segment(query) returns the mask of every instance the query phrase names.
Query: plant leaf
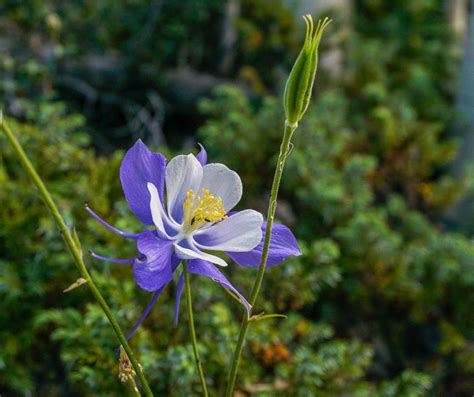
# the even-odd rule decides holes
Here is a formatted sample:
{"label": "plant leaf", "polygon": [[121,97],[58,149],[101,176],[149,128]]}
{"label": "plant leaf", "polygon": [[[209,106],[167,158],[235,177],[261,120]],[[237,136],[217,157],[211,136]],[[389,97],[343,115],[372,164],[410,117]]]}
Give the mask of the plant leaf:
{"label": "plant leaf", "polygon": [[67,288],[64,290],[62,291],[65,293],[69,292],[77,288],[86,283],[87,283],[87,280],[81,277],[82,278],[79,278],[72,284]]}
{"label": "plant leaf", "polygon": [[249,320],[250,321],[259,321],[274,318],[287,318],[287,316],[282,314],[275,314],[277,313],[271,314],[264,314],[264,312],[257,314],[252,316]]}

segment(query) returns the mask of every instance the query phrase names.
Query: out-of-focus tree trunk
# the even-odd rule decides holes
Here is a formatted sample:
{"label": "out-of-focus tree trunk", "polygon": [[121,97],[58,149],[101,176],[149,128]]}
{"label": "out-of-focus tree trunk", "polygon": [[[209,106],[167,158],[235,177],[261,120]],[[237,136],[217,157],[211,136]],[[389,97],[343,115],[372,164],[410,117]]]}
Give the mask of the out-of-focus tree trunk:
{"label": "out-of-focus tree trunk", "polygon": [[472,161],[474,158],[474,0],[470,0],[470,8],[466,1],[465,16],[467,29],[464,38],[464,50],[462,64],[460,72],[457,100],[457,104],[461,118],[458,129],[463,141],[463,143],[460,155],[460,160],[463,164],[467,161]]}
{"label": "out-of-focus tree trunk", "polygon": [[305,13],[317,14],[317,13],[325,10],[326,9],[335,9],[339,10],[343,12],[350,12],[352,9],[352,0],[301,0],[298,12],[299,11]]}
{"label": "out-of-focus tree trunk", "polygon": [[[453,175],[459,175],[465,172],[467,165],[473,162],[474,158],[474,0],[448,0],[452,9],[450,13],[452,26],[458,34],[460,39],[463,44],[463,53],[458,82],[457,99],[456,103],[459,115],[458,119],[453,128],[453,132],[461,140],[460,151],[458,157],[453,167]],[[472,195],[446,214],[447,222],[457,225],[461,224],[465,226],[470,230],[474,231],[471,218],[471,225],[466,224],[474,209],[474,196]]]}
{"label": "out-of-focus tree trunk", "polygon": [[446,5],[449,17],[449,21],[451,26],[458,36],[462,38],[464,37],[468,26],[468,20],[467,16],[469,4],[469,0],[445,0]]}
{"label": "out-of-focus tree trunk", "polygon": [[236,25],[236,21],[240,14],[240,0],[228,0],[225,10],[225,15],[223,20],[222,33],[223,31],[221,44],[222,50],[222,57],[219,66],[219,72],[223,75],[229,75],[235,60],[236,51],[235,47],[237,42],[238,36]]}

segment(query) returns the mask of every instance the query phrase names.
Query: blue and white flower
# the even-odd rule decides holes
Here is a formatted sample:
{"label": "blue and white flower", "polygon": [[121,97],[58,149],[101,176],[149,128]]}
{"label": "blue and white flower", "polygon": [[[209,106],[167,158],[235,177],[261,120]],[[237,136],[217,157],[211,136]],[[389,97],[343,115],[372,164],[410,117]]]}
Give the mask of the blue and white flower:
{"label": "blue and white flower", "polygon": [[[236,264],[251,267],[258,267],[261,256],[266,225],[261,214],[251,209],[235,212],[230,212],[242,198],[242,184],[239,175],[221,163],[207,163],[207,154],[203,147],[198,155],[177,155],[167,164],[164,155],[150,151],[140,139],[126,154],[122,162],[120,172],[122,187],[130,209],[147,228],[136,234],[122,232],[108,224],[88,207],[88,212],[110,230],[124,237],[137,240],[138,255],[130,259],[107,258],[93,253],[96,258],[112,262],[133,265],[133,271],[136,282],[143,289],[154,293],[147,309],[128,336],[130,337],[147,315],[164,287],[173,280],[173,274],[182,260],[186,260],[189,272],[211,278],[238,297],[249,312],[250,306],[246,299],[236,290],[218,268],[228,266],[227,261],[215,255],[215,251],[225,252]],[[294,236],[286,226],[277,224],[273,228],[267,266],[279,265],[287,257],[301,254]],[[177,321],[179,304],[183,286],[183,273],[178,282],[175,312],[175,322]]]}

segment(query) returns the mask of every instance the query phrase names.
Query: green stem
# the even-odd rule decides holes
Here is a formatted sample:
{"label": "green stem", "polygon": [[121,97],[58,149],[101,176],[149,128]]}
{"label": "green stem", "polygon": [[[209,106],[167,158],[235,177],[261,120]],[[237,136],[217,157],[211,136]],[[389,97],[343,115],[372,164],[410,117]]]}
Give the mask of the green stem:
{"label": "green stem", "polygon": [[130,376],[127,383],[128,383],[132,393],[133,397],[141,397],[141,395],[138,389],[135,381],[133,377],[134,376]]}
{"label": "green stem", "polygon": [[186,261],[183,261],[183,269],[185,288],[186,293],[187,307],[189,322],[190,331],[192,342],[196,365],[198,370],[199,375],[203,393],[204,396],[207,397],[208,393],[203,370],[200,359],[198,348],[196,335],[194,323],[192,305],[191,290],[190,285],[189,274],[187,270],[187,266]]}
{"label": "green stem", "polygon": [[[249,302],[253,310],[259,293],[265,272],[269,249],[271,235],[277,203],[278,192],[283,171],[286,159],[288,156],[290,148],[291,137],[297,126],[286,122],[283,138],[273,180],[267,218],[267,224],[262,255],[256,279],[251,293]],[[229,374],[226,392],[226,397],[232,397],[235,385],[238,368],[251,316],[250,315],[243,318],[237,344],[234,352],[231,369]]]}
{"label": "green stem", "polygon": [[0,126],[9,141],[12,145],[22,164],[26,172],[31,178],[38,189],[59,228],[62,235],[78,269],[82,277],[87,281],[86,283],[107,317],[119,340],[127,354],[140,381],[147,397],[152,397],[153,394],[146,380],[141,367],[131,349],[117,321],[113,315],[109,307],[88,272],[83,260],[81,248],[76,243],[49,192],[18,141],[11,131],[4,122],[0,112]]}

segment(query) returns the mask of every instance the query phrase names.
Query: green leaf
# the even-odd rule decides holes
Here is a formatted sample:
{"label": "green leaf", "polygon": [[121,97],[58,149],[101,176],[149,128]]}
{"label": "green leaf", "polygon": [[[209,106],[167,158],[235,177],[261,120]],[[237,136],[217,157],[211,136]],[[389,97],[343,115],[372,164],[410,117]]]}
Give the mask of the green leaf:
{"label": "green leaf", "polygon": [[86,283],[87,283],[87,280],[81,277],[82,278],[79,278],[72,284],[67,288],[64,290],[62,291],[65,293],[69,292],[77,288]]}
{"label": "green leaf", "polygon": [[271,314],[264,314],[264,312],[257,314],[250,317],[249,321],[258,321],[275,318],[287,318],[287,316],[282,314],[275,314],[277,313]]}

